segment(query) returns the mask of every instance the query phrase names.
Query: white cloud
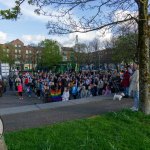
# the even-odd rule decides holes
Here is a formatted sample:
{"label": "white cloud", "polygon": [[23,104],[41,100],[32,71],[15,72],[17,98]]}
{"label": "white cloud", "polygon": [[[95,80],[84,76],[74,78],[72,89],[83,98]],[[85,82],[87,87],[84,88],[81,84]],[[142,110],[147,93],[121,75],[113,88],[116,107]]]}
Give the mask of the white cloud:
{"label": "white cloud", "polygon": [[[75,33],[63,36],[54,36],[46,35],[42,35],[41,36],[40,31],[38,35],[21,35],[23,36],[19,38],[26,44],[35,43],[37,43],[45,39],[46,38],[52,39],[57,41],[64,46],[74,46],[75,42],[75,38],[77,34],[78,36],[80,44],[81,43],[87,42],[92,40],[96,37],[99,38],[99,39],[102,43],[103,41],[111,39],[112,35],[112,33],[110,29],[106,28],[101,30],[87,33]],[[35,6],[30,6],[26,3],[24,3],[21,7],[24,18],[28,20],[34,19],[45,23],[51,18],[44,16],[39,16],[34,13]],[[126,11],[118,10],[120,11],[116,11],[114,15],[114,21],[123,19],[128,14],[137,13],[135,12]],[[10,0],[4,1],[5,0],[0,0],[0,3],[6,6],[6,8],[9,8],[14,6],[14,1]],[[6,41],[7,35],[6,33],[0,32],[0,41]],[[76,20],[76,16],[74,16],[75,21]],[[66,20],[67,16],[66,18],[63,18]],[[49,10],[51,10],[50,7]],[[56,13],[57,15],[57,12]]]}
{"label": "white cloud", "polygon": [[7,33],[1,32],[0,30],[0,43],[2,44],[6,42],[7,38]]}
{"label": "white cloud", "polygon": [[109,28],[105,28],[103,29],[91,32],[83,33],[73,33],[66,36],[66,35],[62,37],[61,36],[59,37],[60,36],[55,36],[55,39],[60,42],[63,46],[69,46],[67,47],[73,46],[75,45],[76,39],[76,35],[78,35],[78,42],[81,43],[86,43],[93,40],[95,38],[97,38],[101,41],[99,42],[104,42],[106,40],[110,40],[113,34],[112,33],[110,29]]}
{"label": "white cloud", "polygon": [[[56,18],[53,18],[49,16],[39,15],[38,15],[34,12],[37,7],[32,5],[29,5],[26,0],[21,6],[21,12],[23,16],[20,17],[20,19],[24,19],[29,20],[32,18],[32,19],[40,21],[46,23],[49,21],[56,21]],[[0,3],[4,5],[6,8],[7,9],[15,6],[15,5],[14,1],[10,0],[4,1],[5,0],[0,0]],[[60,14],[56,11],[55,11],[50,7],[45,7],[44,10],[48,12],[53,13],[54,15],[58,15]],[[66,15],[63,19],[65,22],[68,21],[68,16]]]}
{"label": "white cloud", "polygon": [[133,17],[137,17],[138,13],[139,12],[133,11],[132,12],[130,11],[119,10],[115,12],[114,15],[114,21],[117,21],[122,20],[126,18],[127,19],[131,17],[132,16]]}
{"label": "white cloud", "polygon": [[8,7],[13,7],[15,5],[15,1],[10,0],[4,1],[5,0],[0,0],[0,3],[5,6]]}
{"label": "white cloud", "polygon": [[[114,21],[118,21],[131,18],[132,17],[137,18],[138,14],[138,12],[136,11],[127,11],[119,10],[115,12],[114,15],[114,19],[113,17]],[[133,29],[137,28],[137,22],[136,24],[135,20],[130,20],[128,21],[123,23],[118,26],[128,26],[130,24],[131,29]]]}
{"label": "white cloud", "polygon": [[48,39],[50,39],[58,41],[62,46],[67,47],[71,47],[75,45],[76,37],[76,35],[78,35],[78,39],[79,43],[83,43],[91,41],[95,38],[99,38],[100,42],[104,42],[103,41],[111,39],[112,34],[110,30],[108,29],[102,29],[104,30],[97,31],[86,33],[73,33],[68,35],[60,36],[55,35],[53,36],[38,35],[23,35],[21,38],[21,39],[25,44],[36,43],[34,44],[38,43],[43,40],[47,38]]}
{"label": "white cloud", "polygon": [[43,35],[39,35],[41,34],[37,35],[23,35],[21,38],[22,41],[26,44],[35,43],[36,44],[40,42],[45,39],[47,38]]}
{"label": "white cloud", "polygon": [[[37,43],[42,40],[44,40],[46,37],[52,39],[56,40],[64,46],[73,46],[75,43],[75,38],[77,34],[79,38],[79,42],[82,43],[89,41],[90,41],[96,37],[97,36],[99,36],[101,41],[105,36],[105,38],[110,36],[110,34],[111,33],[107,32],[106,33],[102,39],[102,32],[100,31],[96,31],[98,32],[81,33],[75,33],[63,36],[55,36],[41,35],[39,32],[39,35],[23,35],[21,38],[24,42],[29,44],[30,43]],[[23,16],[21,18],[28,20],[31,19],[40,21],[45,23],[52,18],[48,17],[40,15],[40,16],[34,13],[34,11],[36,7],[34,6],[29,6],[26,1],[26,3],[22,3],[24,4],[21,6]],[[6,6],[6,8],[10,8],[14,6],[14,1],[10,0],[4,1],[5,0],[0,0],[0,3]],[[67,21],[68,16],[67,15],[64,19],[66,23]],[[75,20],[77,19],[76,16],[73,16]],[[49,8],[49,12],[51,9],[52,8]],[[56,12],[55,12],[56,14],[58,13]],[[54,14],[54,11],[53,12]]]}

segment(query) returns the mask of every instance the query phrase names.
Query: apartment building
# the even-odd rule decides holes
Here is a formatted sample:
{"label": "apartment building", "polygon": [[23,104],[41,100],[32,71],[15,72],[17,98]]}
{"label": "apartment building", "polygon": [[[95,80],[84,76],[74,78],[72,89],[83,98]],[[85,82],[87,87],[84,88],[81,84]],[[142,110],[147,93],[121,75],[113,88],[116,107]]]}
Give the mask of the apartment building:
{"label": "apartment building", "polygon": [[72,57],[74,57],[73,54],[74,56],[74,51],[72,47],[63,47],[62,46],[61,51],[63,58],[64,63],[65,62],[69,62],[72,61]]}
{"label": "apartment building", "polygon": [[7,53],[8,58],[9,56],[9,60],[12,59],[13,61],[13,67],[17,68],[18,69],[24,70],[25,69],[34,69],[36,66],[38,61],[39,61],[42,49],[40,47],[36,47],[28,45],[27,46],[25,45],[24,44],[21,40],[17,39],[15,40],[14,40],[8,43],[2,44],[1,45],[3,49],[4,52]]}
{"label": "apartment building", "polygon": [[[40,60],[41,56],[42,48],[40,47],[33,46],[29,45],[25,45],[21,40],[17,39],[8,43],[2,44],[0,44],[3,48],[3,49],[9,58],[10,59],[14,60],[13,63],[14,68],[20,69],[22,70],[35,69],[36,67],[36,66]],[[63,57],[63,60],[64,62],[71,61],[71,58],[73,54],[73,49],[68,47],[60,47],[61,53]]]}

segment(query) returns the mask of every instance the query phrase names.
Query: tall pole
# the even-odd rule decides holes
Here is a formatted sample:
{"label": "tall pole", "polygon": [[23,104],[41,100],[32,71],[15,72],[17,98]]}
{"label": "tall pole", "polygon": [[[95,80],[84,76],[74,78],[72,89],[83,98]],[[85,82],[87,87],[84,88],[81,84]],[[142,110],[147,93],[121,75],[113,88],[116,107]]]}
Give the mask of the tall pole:
{"label": "tall pole", "polygon": [[79,52],[78,47],[79,49],[78,44],[78,35],[76,35],[75,44],[75,51],[77,55],[76,54],[76,59],[75,70],[77,70],[78,62],[78,57],[79,53],[78,55]]}

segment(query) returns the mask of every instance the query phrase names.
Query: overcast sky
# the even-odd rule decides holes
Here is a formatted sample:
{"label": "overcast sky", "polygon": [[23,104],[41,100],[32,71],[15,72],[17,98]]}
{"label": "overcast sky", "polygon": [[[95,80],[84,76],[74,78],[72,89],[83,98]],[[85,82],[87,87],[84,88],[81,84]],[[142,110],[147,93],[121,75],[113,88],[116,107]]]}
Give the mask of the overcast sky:
{"label": "overcast sky", "polygon": [[[19,39],[23,41],[26,45],[31,43],[35,43],[35,44],[45,39],[45,38],[52,39],[56,40],[64,46],[73,46],[75,43],[75,38],[77,34],[80,42],[90,41],[96,37],[98,37],[102,40],[107,40],[111,38],[112,34],[110,30],[107,30],[104,35],[104,30],[103,30],[95,32],[91,32],[84,34],[78,33],[61,36],[55,35],[48,35],[48,29],[46,29],[46,24],[50,18],[49,17],[41,16],[36,15],[34,12],[35,7],[27,5],[28,4],[24,3],[21,8],[22,10],[22,16],[17,21],[5,20],[0,20],[0,43],[2,43],[9,42],[18,38]],[[0,0],[0,9],[3,9],[10,8],[13,6],[14,2],[14,0]]]}
{"label": "overcast sky", "polygon": [[[5,20],[1,20],[0,25],[0,43],[3,43],[11,41],[18,38],[24,42],[25,44],[36,43],[37,43],[46,38],[57,40],[59,42],[64,46],[73,46],[75,43],[75,38],[77,34],[72,34],[61,36],[55,35],[57,36],[52,35],[48,35],[48,31],[46,28],[46,23],[48,22],[49,18],[50,17],[40,16],[36,15],[34,12],[34,7],[32,6],[27,6],[25,3],[22,7],[22,16],[17,21]],[[84,34],[78,33],[79,41],[79,42],[83,42],[91,40],[103,33],[102,31],[100,32],[92,32]],[[4,0],[0,0],[0,9],[11,8],[9,7],[13,6],[14,2],[13,0],[9,0],[5,1]],[[111,36],[111,32],[107,31],[105,37],[103,37],[103,39],[112,37]]]}

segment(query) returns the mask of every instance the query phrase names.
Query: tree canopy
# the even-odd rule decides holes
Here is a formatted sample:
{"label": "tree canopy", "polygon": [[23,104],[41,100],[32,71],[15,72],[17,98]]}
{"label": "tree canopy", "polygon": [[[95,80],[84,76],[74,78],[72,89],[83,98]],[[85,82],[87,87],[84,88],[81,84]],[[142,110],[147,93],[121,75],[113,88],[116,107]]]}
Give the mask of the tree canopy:
{"label": "tree canopy", "polygon": [[133,33],[131,33],[124,35],[120,36],[116,39],[115,39],[114,43],[114,47],[112,48],[113,50],[113,58],[114,62],[121,63],[130,64],[132,61],[132,63],[137,61],[137,34]]}
{"label": "tree canopy", "polygon": [[60,48],[57,42],[52,40],[47,39],[43,41],[38,45],[41,47],[42,47],[42,51],[41,56],[40,64],[43,66],[51,68],[53,66],[59,64],[62,60],[62,56],[60,50]]}
{"label": "tree canopy", "polygon": [[5,63],[9,60],[8,59],[7,53],[3,47],[1,45],[0,47],[0,62]]}
{"label": "tree canopy", "polygon": [[4,46],[0,46],[0,62],[3,63],[7,63],[11,66],[10,67],[14,64],[15,60],[14,54],[15,50],[14,46],[11,44],[6,44],[4,48]]}

